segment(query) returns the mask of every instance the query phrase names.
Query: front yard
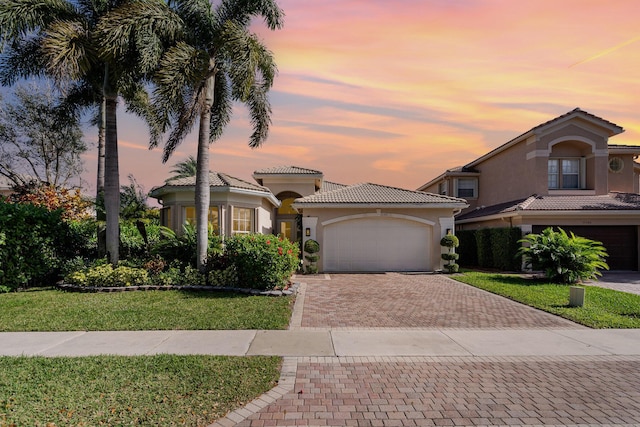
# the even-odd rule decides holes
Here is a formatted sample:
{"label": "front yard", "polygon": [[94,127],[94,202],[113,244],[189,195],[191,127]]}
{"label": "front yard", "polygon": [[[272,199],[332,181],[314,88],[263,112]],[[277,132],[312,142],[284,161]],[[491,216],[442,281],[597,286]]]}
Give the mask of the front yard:
{"label": "front yard", "polygon": [[29,426],[53,427],[58,426],[204,426],[214,422],[228,412],[247,403],[276,385],[279,375],[280,357],[231,357],[158,355],[133,357],[105,356],[76,358],[0,357],[0,427]]}
{"label": "front yard", "polygon": [[104,293],[70,293],[53,290],[29,290],[31,291],[0,294],[0,331],[70,331],[171,330],[175,329],[190,330],[282,329],[287,327],[291,315],[292,297],[247,296],[243,294],[224,292],[204,292],[158,291]]}
{"label": "front yard", "polygon": [[584,307],[569,307],[569,285],[548,283],[543,281],[525,278],[515,275],[475,272],[466,272],[453,278],[459,281],[496,294],[504,296],[518,302],[552,313],[581,324],[594,328],[640,328],[640,295],[636,295],[604,288],[593,286],[586,287]]}

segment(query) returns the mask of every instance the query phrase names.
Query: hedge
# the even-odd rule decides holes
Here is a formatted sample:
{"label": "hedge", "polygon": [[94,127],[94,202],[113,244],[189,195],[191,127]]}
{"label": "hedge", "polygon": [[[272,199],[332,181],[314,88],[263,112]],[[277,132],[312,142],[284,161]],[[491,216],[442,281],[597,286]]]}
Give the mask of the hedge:
{"label": "hedge", "polygon": [[465,267],[477,267],[510,271],[519,271],[521,268],[521,257],[516,255],[521,245],[518,242],[522,237],[521,229],[516,227],[507,227],[503,228],[486,228],[475,230],[462,230],[455,232],[461,242],[457,252],[460,254],[459,264]]}

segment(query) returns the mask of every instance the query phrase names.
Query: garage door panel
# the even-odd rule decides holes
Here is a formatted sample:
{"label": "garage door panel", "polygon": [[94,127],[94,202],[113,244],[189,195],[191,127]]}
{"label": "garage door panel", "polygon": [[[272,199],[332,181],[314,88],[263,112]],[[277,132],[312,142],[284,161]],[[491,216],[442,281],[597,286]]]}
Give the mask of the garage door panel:
{"label": "garage door panel", "polygon": [[384,218],[363,218],[339,222],[326,226],[324,230],[324,239],[323,262],[325,271],[423,271],[429,269],[429,244],[431,236],[431,227],[425,224],[407,220],[386,217]]}

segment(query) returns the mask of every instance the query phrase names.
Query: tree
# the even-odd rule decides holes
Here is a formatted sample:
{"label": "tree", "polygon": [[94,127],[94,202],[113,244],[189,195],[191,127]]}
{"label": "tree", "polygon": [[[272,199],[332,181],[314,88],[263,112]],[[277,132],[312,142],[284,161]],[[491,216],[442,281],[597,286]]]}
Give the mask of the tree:
{"label": "tree", "polygon": [[[163,162],[167,161],[175,149],[199,121],[195,201],[196,213],[198,269],[202,269],[206,260],[208,236],[208,213],[210,196],[209,177],[209,144],[220,137],[231,116],[233,101],[240,101],[248,106],[253,127],[249,142],[250,147],[258,147],[267,139],[269,127],[271,110],[267,95],[276,74],[276,67],[271,53],[248,28],[252,18],[263,17],[268,27],[273,30],[282,26],[283,13],[274,0],[222,0],[214,9],[208,0],[177,0],[164,5],[174,10],[181,19],[182,29],[175,33],[174,43],[163,53],[158,70],[153,79],[155,86],[153,102],[159,110],[161,122],[156,126],[164,130],[170,130],[164,149]],[[110,31],[117,29],[125,34],[138,18],[134,16],[123,17],[119,20],[109,21]],[[157,145],[160,140],[151,138],[151,147]]]}
{"label": "tree", "polygon": [[0,105],[0,173],[12,181],[17,186],[26,184],[33,180],[43,183],[47,183],[54,187],[68,186],[73,179],[79,177],[83,169],[81,155],[88,149],[82,138],[82,134],[78,120],[64,109],[60,107],[59,99],[49,85],[36,86],[32,84],[28,86],[18,86],[15,91],[15,102],[5,102]]}
{"label": "tree", "polygon": [[196,176],[197,168],[197,162],[196,158],[191,154],[186,160],[176,163],[171,171],[174,175],[170,179],[190,177]]}
{"label": "tree", "polygon": [[[132,111],[145,117],[150,111],[145,102],[147,96],[142,83],[144,76],[154,70],[158,61],[163,42],[156,34],[172,34],[171,28],[163,27],[167,22],[170,26],[175,20],[156,13],[145,16],[140,15],[128,34],[133,37],[128,56],[114,55],[113,47],[124,34],[117,31],[105,34],[99,24],[106,16],[115,12],[119,6],[119,14],[131,3],[125,1],[61,0],[0,0],[0,43],[8,50],[0,72],[3,84],[10,83],[19,77],[49,75],[55,77],[60,84],[85,86],[97,90],[103,110],[105,168],[104,200],[106,211],[106,247],[110,262],[116,264],[119,258],[119,214],[120,208],[117,128],[116,113],[119,94],[130,101],[129,107]],[[153,11],[152,2],[136,2],[147,4],[146,10]]]}

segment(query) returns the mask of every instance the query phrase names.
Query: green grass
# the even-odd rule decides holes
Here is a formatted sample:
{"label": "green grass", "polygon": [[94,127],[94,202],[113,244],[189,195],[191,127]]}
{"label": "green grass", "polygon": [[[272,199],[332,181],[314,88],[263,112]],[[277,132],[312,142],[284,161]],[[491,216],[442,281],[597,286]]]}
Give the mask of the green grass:
{"label": "green grass", "polygon": [[159,355],[134,357],[105,356],[78,358],[0,357],[0,426],[96,426],[100,425],[177,426],[202,426],[210,424],[230,411],[245,404],[274,386],[279,376],[280,357],[232,357]]}
{"label": "green grass", "polygon": [[451,278],[476,287],[497,294],[593,328],[640,328],[640,296],[623,292],[592,286],[586,286],[584,307],[569,307],[569,286],[556,284],[510,275],[475,272],[466,272]]}
{"label": "green grass", "polygon": [[110,330],[191,330],[286,329],[291,313],[292,297],[247,296],[243,294],[216,292],[149,291],[139,292],[99,293],[68,293],[56,290],[34,290],[34,291],[0,294],[0,331],[64,331],[87,330],[93,331]]}

